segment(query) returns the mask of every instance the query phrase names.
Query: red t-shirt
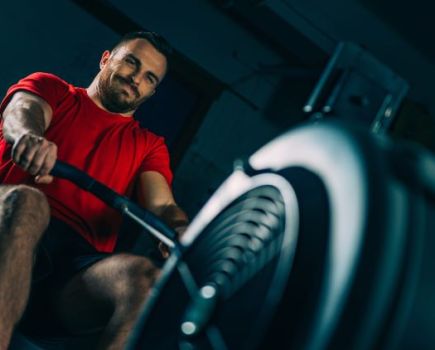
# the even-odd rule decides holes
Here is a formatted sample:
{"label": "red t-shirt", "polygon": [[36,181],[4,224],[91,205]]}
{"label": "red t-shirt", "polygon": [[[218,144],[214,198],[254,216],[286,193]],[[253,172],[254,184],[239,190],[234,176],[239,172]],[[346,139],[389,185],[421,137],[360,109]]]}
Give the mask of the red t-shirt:
{"label": "red t-shirt", "polygon": [[[162,174],[170,185],[172,180],[168,151],[163,138],[159,137],[147,130],[140,127],[139,123],[132,118],[110,113],[100,108],[89,98],[85,89],[72,86],[56,76],[46,73],[34,73],[10,87],[0,107],[2,113],[14,93],[20,90],[26,90],[43,98],[52,107],[53,115],[51,123],[45,134],[46,138],[58,145],[58,159],[75,166],[119,193],[125,195],[130,195],[139,174],[145,171],[156,171]],[[6,142],[0,130],[0,184],[27,184],[38,188],[46,194],[51,207],[51,215],[70,225],[100,252],[113,252],[121,222],[121,215],[93,195],[79,188],[68,180],[56,179],[49,185],[35,185],[33,178],[14,164],[11,159],[11,145]]]}

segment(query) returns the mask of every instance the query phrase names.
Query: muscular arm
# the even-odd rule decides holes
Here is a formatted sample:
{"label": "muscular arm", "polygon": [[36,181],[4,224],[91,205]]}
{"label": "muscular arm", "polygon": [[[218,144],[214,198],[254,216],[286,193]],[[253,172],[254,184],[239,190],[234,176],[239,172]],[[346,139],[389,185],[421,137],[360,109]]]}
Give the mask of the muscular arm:
{"label": "muscular arm", "polygon": [[36,177],[37,182],[44,183],[51,182],[52,178],[48,175],[54,165],[57,155],[57,146],[43,137],[45,131],[50,124],[52,117],[52,110],[49,104],[41,98],[33,94],[23,91],[19,91],[15,93],[2,114],[3,120],[3,133],[7,142],[13,144],[12,153],[12,159],[16,164]]}
{"label": "muscular arm", "polygon": [[175,202],[172,192],[165,179],[160,173],[153,171],[142,172],[139,179],[139,183],[137,187],[138,192],[137,195],[140,204],[163,220],[166,224],[172,228],[180,235],[184,232],[188,224],[188,217],[180,207]]}
{"label": "muscular arm", "polygon": [[50,124],[52,116],[52,110],[48,103],[38,96],[24,91],[19,91],[15,93],[5,109],[3,113],[4,124],[3,127],[3,134],[8,142],[13,143],[24,134],[31,133],[41,137]]}

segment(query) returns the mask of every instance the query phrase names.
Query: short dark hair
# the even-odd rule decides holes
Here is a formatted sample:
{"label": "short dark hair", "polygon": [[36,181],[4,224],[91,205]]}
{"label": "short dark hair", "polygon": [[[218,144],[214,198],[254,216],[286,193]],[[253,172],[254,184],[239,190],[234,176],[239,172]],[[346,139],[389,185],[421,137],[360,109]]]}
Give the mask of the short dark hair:
{"label": "short dark hair", "polygon": [[173,50],[171,46],[167,40],[161,35],[157,33],[149,31],[133,31],[135,32],[130,32],[122,36],[122,38],[113,46],[111,51],[115,50],[119,47],[126,42],[137,39],[144,39],[151,43],[157,50],[165,56],[168,62],[173,54]]}

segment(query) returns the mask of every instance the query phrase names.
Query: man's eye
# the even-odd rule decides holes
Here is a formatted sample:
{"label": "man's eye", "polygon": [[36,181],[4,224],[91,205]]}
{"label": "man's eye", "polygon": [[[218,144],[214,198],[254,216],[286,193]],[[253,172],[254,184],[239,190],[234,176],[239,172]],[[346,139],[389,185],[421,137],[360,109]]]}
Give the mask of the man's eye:
{"label": "man's eye", "polygon": [[155,85],[156,82],[152,75],[148,75],[148,73],[145,77],[146,81],[150,84]]}
{"label": "man's eye", "polygon": [[135,65],[133,64],[135,64],[134,60],[133,60],[130,58],[126,58],[125,61],[129,64]]}

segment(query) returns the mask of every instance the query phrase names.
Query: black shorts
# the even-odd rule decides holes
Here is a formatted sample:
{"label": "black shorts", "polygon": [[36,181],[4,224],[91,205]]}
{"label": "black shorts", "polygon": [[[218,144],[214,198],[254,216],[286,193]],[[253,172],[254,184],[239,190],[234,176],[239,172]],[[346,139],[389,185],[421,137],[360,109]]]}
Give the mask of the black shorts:
{"label": "black shorts", "polygon": [[83,238],[65,223],[53,217],[39,245],[33,270],[31,290],[28,305],[19,327],[26,333],[32,335],[39,335],[56,334],[63,335],[65,332],[56,319],[52,304],[53,296],[61,290],[78,272],[107,257],[113,255],[110,253],[100,253]]}

